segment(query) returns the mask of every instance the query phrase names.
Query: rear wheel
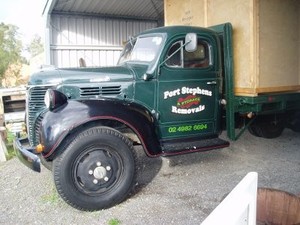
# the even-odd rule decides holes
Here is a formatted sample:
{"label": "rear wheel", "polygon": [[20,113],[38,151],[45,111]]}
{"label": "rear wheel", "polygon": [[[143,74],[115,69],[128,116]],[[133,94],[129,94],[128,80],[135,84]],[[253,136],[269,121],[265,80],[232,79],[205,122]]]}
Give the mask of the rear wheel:
{"label": "rear wheel", "polygon": [[267,118],[259,118],[259,119],[249,126],[248,131],[255,136],[260,137],[266,138],[270,139],[280,137],[285,127],[284,124],[283,120],[279,120]]}
{"label": "rear wheel", "polygon": [[271,138],[276,138],[280,136],[281,136],[282,132],[283,132],[284,128],[283,124],[280,123],[266,122],[260,125],[258,129],[261,136],[261,137],[266,138],[273,139]]}
{"label": "rear wheel", "polygon": [[300,132],[300,112],[298,112],[294,113],[291,117],[291,118],[288,122],[288,128],[289,128],[295,132]]}
{"label": "rear wheel", "polygon": [[53,171],[55,184],[58,192],[65,201],[72,206],[78,209],[90,211],[107,208],[119,203],[125,199],[132,189],[135,183],[136,173],[136,157],[131,142],[119,132],[113,129],[106,127],[95,127],[83,131],[77,135],[73,141],[69,144],[63,153],[54,160]]}
{"label": "rear wheel", "polygon": [[261,134],[259,129],[257,125],[255,124],[251,124],[248,128],[249,132],[253,135],[257,137],[261,137]]}

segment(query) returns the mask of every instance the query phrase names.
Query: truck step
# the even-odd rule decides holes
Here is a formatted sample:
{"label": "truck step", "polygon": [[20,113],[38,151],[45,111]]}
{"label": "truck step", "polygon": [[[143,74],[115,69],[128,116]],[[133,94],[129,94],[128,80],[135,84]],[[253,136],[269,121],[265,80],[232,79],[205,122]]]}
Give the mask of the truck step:
{"label": "truck step", "polygon": [[194,141],[186,142],[179,142],[173,143],[175,142],[169,143],[171,142],[165,143],[163,145],[163,155],[167,156],[168,155],[183,154],[195,152],[204,151],[228,147],[230,143],[227,141],[223,140],[219,138],[213,138],[209,139],[206,139]]}

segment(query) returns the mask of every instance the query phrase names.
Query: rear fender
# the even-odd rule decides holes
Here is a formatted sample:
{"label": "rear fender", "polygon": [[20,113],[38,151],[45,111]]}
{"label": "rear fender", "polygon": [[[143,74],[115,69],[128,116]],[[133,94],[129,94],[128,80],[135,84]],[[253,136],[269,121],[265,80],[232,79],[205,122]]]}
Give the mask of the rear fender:
{"label": "rear fender", "polygon": [[157,156],[161,153],[161,149],[155,130],[156,120],[147,109],[135,103],[114,99],[100,99],[96,100],[73,100],[53,111],[50,111],[45,114],[40,130],[40,142],[44,147],[43,154],[45,158],[51,157],[57,150],[64,140],[70,135],[86,124],[93,122],[102,121],[104,120],[117,121],[127,126],[135,132],[144,148],[147,155],[151,157]]}

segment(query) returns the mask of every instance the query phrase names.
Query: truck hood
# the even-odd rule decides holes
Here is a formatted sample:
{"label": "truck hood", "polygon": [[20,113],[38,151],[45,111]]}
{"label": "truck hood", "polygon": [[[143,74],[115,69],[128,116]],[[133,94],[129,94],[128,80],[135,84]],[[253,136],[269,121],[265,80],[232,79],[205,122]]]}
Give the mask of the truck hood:
{"label": "truck hood", "polygon": [[28,83],[30,85],[56,85],[61,84],[88,83],[109,82],[109,81],[113,82],[116,81],[120,82],[129,81],[134,78],[134,72],[130,69],[124,65],[124,66],[109,67],[95,68],[75,68],[61,69],[43,70],[33,74],[31,76]]}

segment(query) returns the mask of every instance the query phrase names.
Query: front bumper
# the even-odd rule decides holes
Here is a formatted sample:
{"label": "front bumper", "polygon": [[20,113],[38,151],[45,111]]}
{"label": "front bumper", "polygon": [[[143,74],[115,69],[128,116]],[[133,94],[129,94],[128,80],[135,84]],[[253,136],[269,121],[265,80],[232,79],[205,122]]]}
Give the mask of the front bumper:
{"label": "front bumper", "polygon": [[29,143],[27,138],[16,138],[14,141],[14,148],[17,156],[21,162],[31,169],[37,172],[41,172],[41,163],[40,159],[38,155],[34,153],[35,151],[35,149],[30,147],[24,147]]}

